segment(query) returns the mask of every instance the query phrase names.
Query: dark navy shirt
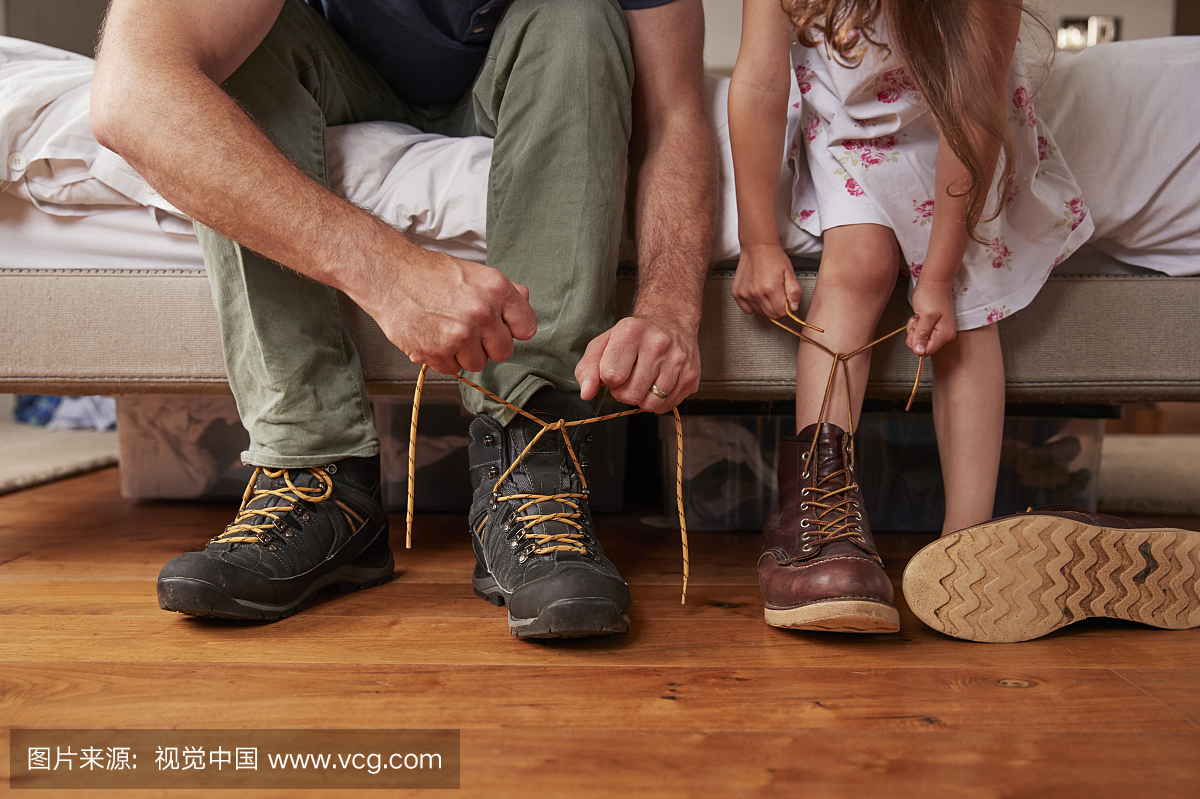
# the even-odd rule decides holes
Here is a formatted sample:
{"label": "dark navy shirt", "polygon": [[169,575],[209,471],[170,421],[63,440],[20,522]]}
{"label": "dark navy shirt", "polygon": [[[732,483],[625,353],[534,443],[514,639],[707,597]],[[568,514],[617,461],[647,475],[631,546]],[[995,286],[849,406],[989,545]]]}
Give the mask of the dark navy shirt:
{"label": "dark navy shirt", "polygon": [[[484,61],[497,24],[510,0],[307,0],[322,14],[333,29],[376,68],[400,98],[414,104],[428,106],[454,104],[471,86]],[[672,0],[618,0],[625,10],[654,7]]]}

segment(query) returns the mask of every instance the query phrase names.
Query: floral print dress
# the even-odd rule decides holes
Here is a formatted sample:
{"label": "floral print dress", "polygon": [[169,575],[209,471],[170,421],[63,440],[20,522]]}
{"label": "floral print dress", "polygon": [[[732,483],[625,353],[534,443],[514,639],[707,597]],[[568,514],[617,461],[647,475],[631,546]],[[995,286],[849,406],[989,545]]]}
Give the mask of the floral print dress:
{"label": "floral print dress", "polygon": [[[870,223],[887,226],[895,232],[910,281],[910,299],[928,248],[936,195],[935,168],[939,139],[936,124],[896,54],[870,46],[858,67],[847,67],[823,47],[808,48],[794,42],[791,55],[799,92],[800,118],[791,148],[805,148],[809,170],[797,169],[793,192],[792,221],[814,236],[836,226]],[[1006,198],[1003,212],[993,221],[981,221],[975,233],[988,244],[970,241],[955,283],[956,324],[960,330],[987,326],[1029,304],[1053,268],[1089,239],[1094,227],[1081,192],[1050,134],[1037,119],[1018,44],[1008,83],[1009,117],[1013,130],[1016,167],[1012,192]],[[994,185],[984,214],[987,218],[996,207]]]}

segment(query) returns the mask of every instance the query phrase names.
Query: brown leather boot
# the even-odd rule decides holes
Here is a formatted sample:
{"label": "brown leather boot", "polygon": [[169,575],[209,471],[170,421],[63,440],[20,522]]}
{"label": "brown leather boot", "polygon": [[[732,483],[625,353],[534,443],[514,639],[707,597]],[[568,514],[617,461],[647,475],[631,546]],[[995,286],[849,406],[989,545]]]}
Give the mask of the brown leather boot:
{"label": "brown leather boot", "polygon": [[807,426],[796,438],[785,437],[781,443],[779,470],[780,503],[765,525],[763,550],[758,562],[760,587],[766,601],[765,620],[772,626],[827,631],[872,633],[895,632],[899,630],[899,614],[892,604],[894,593],[871,535],[854,472],[852,437],[835,425],[824,423]]}
{"label": "brown leather boot", "polygon": [[1051,506],[995,519],[939,538],[914,555],[905,570],[902,587],[908,604],[921,621],[940,632],[962,639],[987,642],[1018,642],[1040,637],[1082,618],[1101,617],[1132,621],[1167,629],[1189,629],[1200,625],[1200,533],[1105,515],[1064,506]]}

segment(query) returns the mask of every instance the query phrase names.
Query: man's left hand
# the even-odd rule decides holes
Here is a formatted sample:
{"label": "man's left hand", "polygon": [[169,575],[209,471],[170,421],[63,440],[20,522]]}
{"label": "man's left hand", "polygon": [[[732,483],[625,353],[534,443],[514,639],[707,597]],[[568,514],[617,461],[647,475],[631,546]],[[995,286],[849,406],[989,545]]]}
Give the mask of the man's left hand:
{"label": "man's left hand", "polygon": [[[575,370],[583,400],[594,398],[602,385],[608,387],[614,398],[623,403],[656,413],[663,413],[671,410],[698,388],[700,373],[699,349],[696,334],[687,325],[648,316],[634,315],[621,320],[613,327],[591,341]],[[665,394],[665,399],[653,392],[654,387]]]}

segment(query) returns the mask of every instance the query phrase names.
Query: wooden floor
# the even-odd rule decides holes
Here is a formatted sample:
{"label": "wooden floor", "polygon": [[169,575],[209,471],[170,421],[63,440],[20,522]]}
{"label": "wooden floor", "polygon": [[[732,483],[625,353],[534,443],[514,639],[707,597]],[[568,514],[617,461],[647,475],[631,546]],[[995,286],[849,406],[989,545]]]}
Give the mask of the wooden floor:
{"label": "wooden floor", "polygon": [[[502,611],[472,596],[469,580],[472,559],[461,516],[419,516],[414,550],[403,552],[403,518],[393,517],[399,576],[389,585],[331,600],[274,625],[222,624],[158,610],[153,579],[169,556],[200,546],[233,517],[231,507],[135,503],[119,498],[117,471],[108,470],[0,497],[0,726],[6,743],[10,727],[163,728],[461,728],[461,796],[1089,796],[1200,796],[1200,630],[1165,632],[1117,622],[1088,621],[1037,641],[1007,646],[958,642],[925,629],[901,603],[901,633],[874,637],[789,633],[764,625],[754,566],[760,542],[755,534],[692,534],[692,580],[686,605],[679,605],[680,559],[676,533],[642,526],[634,516],[602,517],[605,547],[633,588],[632,628],[625,636],[545,644],[511,638]],[[903,563],[928,537],[883,535],[880,542],[896,585]],[[6,787],[9,762],[0,761]]]}

